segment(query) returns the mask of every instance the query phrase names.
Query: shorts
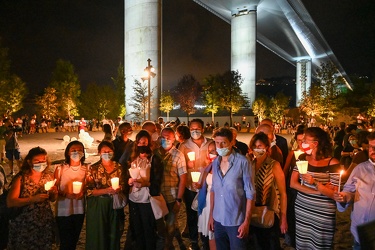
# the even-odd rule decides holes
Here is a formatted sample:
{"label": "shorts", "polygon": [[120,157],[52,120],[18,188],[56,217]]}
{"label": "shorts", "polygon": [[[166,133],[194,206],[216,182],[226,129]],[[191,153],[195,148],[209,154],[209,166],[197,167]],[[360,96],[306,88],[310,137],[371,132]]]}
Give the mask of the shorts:
{"label": "shorts", "polygon": [[19,149],[9,149],[11,150],[6,150],[6,158],[9,160],[14,160],[12,159],[19,160],[20,160],[20,153]]}

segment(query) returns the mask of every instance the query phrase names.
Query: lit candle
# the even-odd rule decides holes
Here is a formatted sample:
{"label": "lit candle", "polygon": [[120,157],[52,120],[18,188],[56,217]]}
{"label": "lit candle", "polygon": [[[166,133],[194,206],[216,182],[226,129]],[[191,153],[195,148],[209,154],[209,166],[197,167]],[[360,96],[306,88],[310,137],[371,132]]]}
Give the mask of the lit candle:
{"label": "lit candle", "polygon": [[81,190],[82,184],[82,182],[76,181],[74,181],[73,184],[73,193],[75,194],[79,194]]}
{"label": "lit candle", "polygon": [[341,170],[340,173],[339,178],[338,191],[339,192],[340,192],[341,182],[342,175],[344,172],[344,170]]}
{"label": "lit candle", "polygon": [[198,172],[191,172],[192,180],[194,182],[198,182],[200,177],[200,174],[202,173]]}
{"label": "lit candle", "polygon": [[44,184],[45,190],[48,191],[52,188],[53,185],[54,187],[56,180],[57,179],[50,181],[49,181]]}
{"label": "lit candle", "polygon": [[[296,163],[298,170],[300,174],[305,174],[307,173],[308,165],[308,161],[296,161]],[[304,183],[303,179],[301,182],[301,185],[305,184]]]}
{"label": "lit candle", "polygon": [[115,177],[111,179],[112,188],[115,190],[119,188],[119,178],[117,177]]}
{"label": "lit candle", "polygon": [[304,153],[304,152],[300,150],[296,150],[295,152],[294,150],[294,155],[296,160],[298,161],[299,156]]}
{"label": "lit candle", "polygon": [[190,161],[194,161],[195,159],[195,152],[188,152],[187,155]]}

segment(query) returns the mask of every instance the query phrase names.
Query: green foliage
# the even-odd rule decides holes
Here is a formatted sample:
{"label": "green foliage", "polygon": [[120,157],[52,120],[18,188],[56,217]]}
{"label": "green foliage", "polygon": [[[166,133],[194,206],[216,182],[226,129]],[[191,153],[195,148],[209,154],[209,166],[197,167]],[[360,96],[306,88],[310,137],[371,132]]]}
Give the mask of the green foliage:
{"label": "green foliage", "polygon": [[255,115],[257,115],[260,121],[264,119],[269,115],[268,112],[268,104],[270,101],[268,97],[264,95],[260,94],[262,95],[258,95],[256,99],[254,101],[252,105],[252,110]]}
{"label": "green foliage", "polygon": [[11,114],[16,112],[22,108],[23,106],[23,101],[27,93],[26,83],[22,81],[18,76],[14,75],[6,79],[0,80],[0,87],[1,91],[0,96],[0,110],[2,113],[6,113]]}
{"label": "green foliage", "polygon": [[243,95],[241,87],[243,80],[241,76],[238,71],[228,71],[219,77],[219,81],[220,87],[218,92],[220,97],[220,107],[229,111],[230,115],[230,125],[234,124],[233,123],[233,114],[238,112],[240,108],[248,104],[247,98]]}
{"label": "green foliage", "polygon": [[170,92],[168,91],[164,91],[161,95],[160,104],[160,108],[159,106],[160,111],[167,113],[167,121],[169,117],[169,112],[173,110],[174,100]]}
{"label": "green foliage", "polygon": [[204,111],[204,113],[211,113],[212,115],[212,121],[214,121],[214,115],[218,112],[220,105],[220,99],[219,95],[220,95],[219,91],[220,89],[219,76],[213,76],[211,75],[204,79],[203,90],[203,100],[206,107]]}
{"label": "green foliage", "polygon": [[50,119],[54,118],[58,116],[58,102],[57,100],[56,89],[55,89],[51,87],[48,87],[44,89],[44,91],[43,95],[39,96],[36,97],[36,104],[40,106],[40,109],[44,115]]}
{"label": "green foliage", "polygon": [[122,117],[125,115],[126,111],[125,102],[126,102],[125,91],[125,78],[124,67],[120,62],[120,64],[117,70],[117,74],[116,78],[113,77],[111,78],[114,84],[115,88],[116,95],[116,99],[118,103],[118,109],[117,113]]}
{"label": "green foliage", "polygon": [[58,98],[59,107],[59,111],[61,116],[71,116],[69,115],[79,116],[78,112],[79,98],[81,91],[80,84],[78,79],[78,75],[75,74],[73,65],[69,61],[65,61],[60,58],[56,63],[56,67],[52,75],[52,80],[50,86],[56,89],[56,94]]}
{"label": "green foliage", "polygon": [[81,96],[81,100],[79,108],[81,115],[88,118],[92,118],[94,117],[100,120],[107,118],[116,118],[119,114],[118,101],[116,98],[117,94],[113,87],[108,85],[99,85],[92,83],[87,86],[87,90],[83,92]]}
{"label": "green foliage", "polygon": [[275,97],[271,98],[270,102],[269,103],[269,115],[272,120],[277,123],[281,123],[285,110],[288,108],[291,97],[289,97],[285,96],[282,92],[278,92]]}
{"label": "green foliage", "polygon": [[[137,122],[138,121],[144,121],[146,120],[146,116],[148,104],[148,88],[147,84],[143,83],[143,84],[139,81],[138,80],[134,80],[133,91],[134,89],[134,94],[131,99],[132,100],[130,104],[128,104],[134,108],[134,110],[131,114]],[[151,91],[151,97],[153,91]]]}
{"label": "green foliage", "polygon": [[182,109],[185,113],[186,111],[187,117],[188,117],[196,112],[195,105],[201,95],[201,92],[202,88],[200,84],[195,78],[193,75],[184,75],[179,81],[177,85],[172,91],[173,91],[173,95],[176,102],[180,104],[180,109]]}

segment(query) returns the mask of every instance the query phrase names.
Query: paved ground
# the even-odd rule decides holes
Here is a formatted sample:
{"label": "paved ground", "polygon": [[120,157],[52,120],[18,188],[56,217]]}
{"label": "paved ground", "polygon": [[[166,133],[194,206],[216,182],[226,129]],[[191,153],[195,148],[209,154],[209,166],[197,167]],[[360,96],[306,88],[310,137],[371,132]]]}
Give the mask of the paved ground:
{"label": "paved ground", "polygon": [[[52,133],[45,133],[41,134],[25,135],[19,138],[20,148],[22,156],[25,156],[30,149],[34,147],[39,146],[46,149],[52,162],[53,161],[64,160],[64,150],[67,144],[62,140],[65,135],[78,138],[78,132],[54,132]],[[337,213],[337,224],[335,236],[335,245],[334,249],[351,249],[352,237],[349,230],[350,222],[350,208],[344,213]],[[99,131],[94,132],[90,132],[89,135],[94,138],[94,142],[92,146],[86,149],[87,157],[87,162],[96,162],[99,158],[97,154],[97,146],[104,136],[103,132]],[[252,136],[252,133],[238,133],[238,140],[242,141],[248,144]],[[82,231],[79,243],[76,249],[84,249],[85,243],[85,226]],[[183,210],[178,218],[181,230],[182,230],[185,224],[185,213]],[[125,240],[126,230],[121,240],[122,246]],[[4,166],[7,174],[9,172],[9,168],[6,163]],[[292,135],[282,135],[290,141]],[[131,137],[133,140],[136,134],[137,133],[133,133]],[[188,246],[188,239],[185,239],[185,245]],[[289,247],[284,247],[284,249],[294,249]],[[128,214],[127,208],[126,213]]]}

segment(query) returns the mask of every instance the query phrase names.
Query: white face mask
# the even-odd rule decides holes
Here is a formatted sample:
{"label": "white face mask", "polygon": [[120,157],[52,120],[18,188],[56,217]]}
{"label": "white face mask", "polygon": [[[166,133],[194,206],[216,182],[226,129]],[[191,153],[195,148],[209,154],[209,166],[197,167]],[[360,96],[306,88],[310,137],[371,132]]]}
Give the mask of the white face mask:
{"label": "white face mask", "polygon": [[191,133],[191,137],[196,140],[200,138],[202,134],[201,131],[202,130],[192,130]]}
{"label": "white face mask", "polygon": [[313,149],[311,149],[309,144],[307,143],[302,143],[302,147],[304,152],[309,155],[311,155]]}
{"label": "white face mask", "polygon": [[73,152],[71,152],[70,155],[70,159],[73,161],[77,162],[81,160],[81,158],[85,155],[81,152],[77,151]]}
{"label": "white face mask", "polygon": [[218,154],[218,155],[223,156],[224,156],[228,155],[230,151],[229,148],[225,147],[227,148],[217,148],[216,150]]}
{"label": "white face mask", "polygon": [[216,154],[209,154],[209,158],[212,162],[217,156]]}
{"label": "white face mask", "polygon": [[102,152],[101,157],[104,161],[110,161],[112,159],[113,155],[113,153],[103,153]]}
{"label": "white face mask", "polygon": [[38,172],[43,172],[47,167],[48,166],[46,162],[45,163],[41,163],[33,164],[33,169]]}
{"label": "white face mask", "polygon": [[260,149],[256,148],[254,149],[253,150],[253,154],[255,157],[256,158],[262,157],[266,152],[266,149]]}

